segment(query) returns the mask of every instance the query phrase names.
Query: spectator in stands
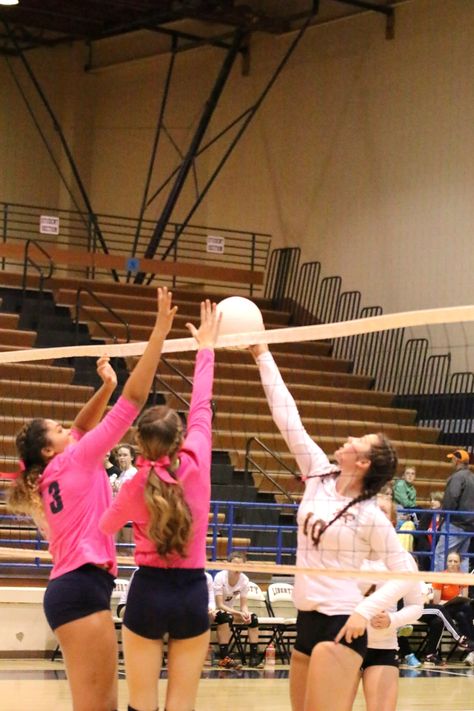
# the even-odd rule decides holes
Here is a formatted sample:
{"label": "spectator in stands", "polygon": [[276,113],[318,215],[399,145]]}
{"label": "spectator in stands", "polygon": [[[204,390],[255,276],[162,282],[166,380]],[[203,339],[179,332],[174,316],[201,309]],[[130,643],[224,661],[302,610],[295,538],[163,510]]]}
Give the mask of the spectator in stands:
{"label": "spectator in stands", "polygon": [[[349,436],[333,455],[337,463],[332,465],[325,453],[306,431],[294,401],[267,346],[261,344],[250,347],[259,368],[262,382],[273,418],[296,461],[305,485],[304,494],[298,510],[297,566],[301,568],[348,568],[359,570],[363,559],[378,557],[393,572],[411,570],[412,559],[400,544],[391,524],[373,499],[393,477],[397,466],[397,455],[390,441],[381,433],[372,433],[359,437]],[[364,598],[355,581],[337,580],[325,576],[315,577],[299,572],[295,575],[294,600],[298,611],[296,641],[290,664],[290,694],[293,711],[321,709],[345,711],[353,706],[362,661],[367,649],[367,625],[369,620],[405,595],[411,587],[410,583],[394,579]]]}
{"label": "spectator in stands", "polygon": [[416,470],[414,466],[410,466],[405,468],[402,478],[398,479],[393,486],[393,498],[397,506],[401,508],[415,508],[417,492],[413,482],[416,480]]}
{"label": "spectator in stands", "polygon": [[[419,515],[417,530],[426,532],[426,534],[414,536],[414,549],[415,553],[428,553],[435,549],[438,537],[436,532],[441,524],[441,515],[434,513],[441,508],[443,497],[443,492],[438,491],[430,493],[430,499],[429,510]],[[427,555],[416,555],[418,563],[419,569],[425,571],[431,570],[431,556]],[[436,538],[433,544],[433,534]]]}
{"label": "spectator in stands", "polygon": [[123,619],[126,606],[128,597],[128,593],[130,588],[130,585],[132,581],[136,571],[139,568],[136,568],[133,572],[128,582],[126,589],[122,593],[120,597],[119,602],[117,606],[117,616]]}
{"label": "spectator in stands", "polygon": [[[441,666],[445,663],[441,655],[440,645],[444,630],[448,631],[461,649],[465,650],[469,653],[466,662],[470,664],[471,653],[474,649],[472,611],[470,615],[470,623],[465,617],[457,615],[456,604],[451,607],[449,603],[441,601],[441,594],[457,594],[461,589],[456,585],[440,585],[441,592],[434,589],[434,585],[425,585],[425,597],[426,601],[420,621],[425,623],[428,627],[423,653],[425,667]],[[457,561],[451,559],[451,568],[457,568],[456,572],[459,572],[460,564],[460,558],[455,554]],[[412,650],[407,651],[403,646],[404,653],[408,653]],[[458,609],[463,609],[460,605]]]}
{"label": "spectator in stands", "polygon": [[[468,596],[468,587],[452,584],[433,583],[433,602],[436,604],[444,605],[444,609],[448,611],[456,623],[458,628],[463,636],[463,642],[460,646],[469,650],[468,663],[472,660],[472,654],[474,651],[474,602]],[[461,572],[461,559],[459,553],[455,552],[451,552],[448,556],[447,561],[447,572],[453,573],[457,573]]]}
{"label": "spectator in stands", "polygon": [[[443,499],[442,508],[449,511],[471,512],[466,514],[454,514],[450,516],[449,522],[449,534],[441,536],[436,548],[435,557],[435,570],[444,570],[446,557],[452,551],[458,551],[461,557],[461,570],[466,573],[469,567],[467,558],[462,557],[468,552],[470,544],[470,536],[465,533],[474,534],[474,474],[469,468],[469,453],[465,450],[458,449],[447,456],[453,462],[454,472],[448,479]],[[448,532],[447,520],[441,524],[440,534]]]}
{"label": "spectator in stands", "polygon": [[52,419],[35,419],[26,424],[17,436],[16,445],[24,467],[11,491],[10,508],[33,516],[47,532],[53,560],[53,568],[44,598],[45,615],[62,648],[75,711],[112,711],[117,708],[117,641],[110,609],[111,594],[117,569],[114,538],[99,531],[99,519],[112,500],[112,492],[104,468],[104,457],[114,444],[122,439],[146,401],[160,357],[163,343],[171,327],[176,309],[171,307],[171,294],[164,288],[158,290],[158,312],[155,324],[144,352],[125,384],[122,395],[101,422],[111,395],[118,382],[106,356],[99,359],[97,369],[104,384],[82,409],[71,431]]}
{"label": "spectator in stands", "polygon": [[212,576],[207,572],[205,572],[206,580],[207,584],[208,598],[208,612],[210,624],[213,624],[215,620],[217,612],[214,590],[214,580]]}
{"label": "spectator in stands", "polygon": [[164,706],[171,711],[178,709],[193,709],[201,672],[209,646],[208,592],[204,570],[206,562],[206,540],[210,502],[211,428],[212,411],[210,406],[214,368],[214,346],[217,336],[219,319],[215,305],[207,301],[201,303],[201,321],[199,329],[187,324],[198,345],[186,436],[178,412],[167,407],[152,407],[144,412],[137,423],[136,441],[142,453],[137,474],[124,483],[112,504],[101,518],[100,529],[106,533],[117,532],[126,521],[132,521],[135,544],[135,559],[139,567],[130,586],[122,629],[127,681],[130,696],[129,711],[157,709],[158,705],[158,683],[163,655],[163,637],[168,634],[168,681]]}
{"label": "spectator in stands", "polygon": [[104,459],[104,465],[106,473],[109,479],[112,486],[116,480],[121,472],[120,468],[117,466],[113,451],[107,453]]}
{"label": "spectator in stands", "polygon": [[[219,658],[218,666],[225,669],[240,668],[240,664],[229,655],[229,643],[231,636],[231,630],[230,626],[233,622],[247,625],[250,648],[250,654],[249,667],[263,667],[262,661],[258,653],[258,643],[259,635],[257,615],[248,611],[247,598],[250,580],[243,572],[222,570],[214,577],[214,591],[217,609],[215,620],[217,627],[217,637],[219,645]],[[228,556],[228,561],[243,566],[246,560],[244,552],[235,551]],[[234,607],[239,601],[239,608]]]}
{"label": "spectator in stands", "polygon": [[136,474],[137,469],[134,465],[136,455],[135,448],[131,445],[127,443],[122,443],[114,449],[113,455],[117,462],[120,472],[118,477],[114,481],[112,485],[115,493],[118,493],[122,485]]}

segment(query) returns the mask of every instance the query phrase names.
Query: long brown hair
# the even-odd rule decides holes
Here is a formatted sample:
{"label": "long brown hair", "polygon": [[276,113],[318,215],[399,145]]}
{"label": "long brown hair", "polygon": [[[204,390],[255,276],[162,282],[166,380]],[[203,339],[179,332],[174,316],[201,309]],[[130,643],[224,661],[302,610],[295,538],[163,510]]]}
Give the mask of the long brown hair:
{"label": "long brown hair", "polygon": [[[160,478],[154,467],[151,467],[145,486],[144,495],[150,518],[147,534],[156,545],[158,552],[162,557],[176,552],[183,558],[186,554],[192,531],[192,514],[185,499],[181,482],[167,483]],[[176,411],[165,406],[158,406],[146,410],[137,424],[137,440],[145,457],[153,461],[165,456],[169,456],[170,462],[168,471],[172,477],[179,463],[176,458],[183,439],[183,429],[180,417]]]}
{"label": "long brown hair", "polygon": [[[367,457],[370,463],[362,482],[362,493],[354,498],[327,523],[320,520],[313,522],[310,535],[308,531],[309,515],[305,523],[305,534],[309,534],[315,546],[317,546],[323,533],[340,518],[354,505],[370,499],[380,492],[385,485],[392,480],[396,472],[398,461],[397,453],[389,439],[382,433],[377,433],[377,443],[372,444]],[[339,476],[340,471],[324,475],[324,477]]]}
{"label": "long brown hair", "polygon": [[39,490],[39,480],[46,466],[42,451],[49,443],[47,436],[47,428],[45,419],[36,418],[25,424],[18,433],[16,439],[16,445],[20,460],[22,469],[8,493],[7,502],[8,509],[14,513],[30,515],[41,530],[46,532],[46,521],[41,496]]}

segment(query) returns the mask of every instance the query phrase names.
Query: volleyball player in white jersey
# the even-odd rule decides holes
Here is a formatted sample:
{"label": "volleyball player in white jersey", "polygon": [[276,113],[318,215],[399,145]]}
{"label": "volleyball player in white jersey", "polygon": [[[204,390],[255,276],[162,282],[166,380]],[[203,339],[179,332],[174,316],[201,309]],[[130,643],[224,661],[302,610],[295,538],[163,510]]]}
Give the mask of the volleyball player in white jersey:
{"label": "volleyball player in white jersey", "polygon": [[[298,513],[297,567],[359,569],[365,558],[380,558],[391,571],[406,571],[411,569],[409,555],[402,547],[390,523],[378,507],[373,497],[394,475],[397,465],[397,456],[389,441],[382,434],[369,434],[362,437],[350,437],[335,453],[336,466],[331,465],[326,455],[305,431],[296,406],[282,379],[275,361],[265,345],[250,347],[258,365],[262,382],[273,417],[298,465],[305,483],[305,491]],[[293,711],[350,711],[359,681],[359,672],[367,646],[366,628],[369,620],[380,612],[387,609],[410,590],[411,584],[392,580],[364,599],[355,579],[339,579],[298,573],[295,577],[294,601],[298,611],[296,640],[290,667],[290,692]]]}
{"label": "volleyball player in white jersey", "polygon": [[[396,604],[386,611],[382,611],[372,618],[367,628],[368,640],[368,648],[362,666],[362,678],[364,694],[366,702],[366,711],[396,711],[398,690],[399,668],[399,662],[397,630],[405,625],[409,625],[417,621],[423,613],[423,604],[424,600],[422,583],[414,583],[412,590],[403,597],[403,607],[398,610]],[[384,563],[379,561],[364,561],[363,569],[374,570],[386,570]],[[378,497],[378,505],[390,521],[391,513],[391,502],[385,501],[383,497]],[[418,570],[416,563],[412,558],[412,569],[414,573]]]}

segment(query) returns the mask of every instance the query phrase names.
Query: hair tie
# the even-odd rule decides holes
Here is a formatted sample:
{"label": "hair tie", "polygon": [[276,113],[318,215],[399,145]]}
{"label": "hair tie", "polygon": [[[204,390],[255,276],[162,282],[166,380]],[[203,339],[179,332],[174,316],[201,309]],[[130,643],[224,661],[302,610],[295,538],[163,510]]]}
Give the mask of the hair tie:
{"label": "hair tie", "polygon": [[141,469],[146,469],[149,471],[153,468],[157,476],[165,483],[175,485],[179,483],[177,479],[172,476],[168,469],[171,464],[169,457],[165,455],[157,460],[150,460],[140,455],[136,459],[137,466]]}

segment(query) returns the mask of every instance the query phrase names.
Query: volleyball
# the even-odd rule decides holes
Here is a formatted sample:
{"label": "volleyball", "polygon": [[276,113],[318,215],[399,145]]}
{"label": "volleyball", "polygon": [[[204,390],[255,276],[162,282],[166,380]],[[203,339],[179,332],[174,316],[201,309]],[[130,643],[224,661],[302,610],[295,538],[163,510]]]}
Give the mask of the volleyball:
{"label": "volleyball", "polygon": [[[222,315],[219,335],[228,335],[255,332],[260,332],[265,329],[262,314],[258,306],[248,298],[237,296],[225,298],[217,304],[217,312]],[[251,344],[242,344],[239,348],[244,348]]]}

